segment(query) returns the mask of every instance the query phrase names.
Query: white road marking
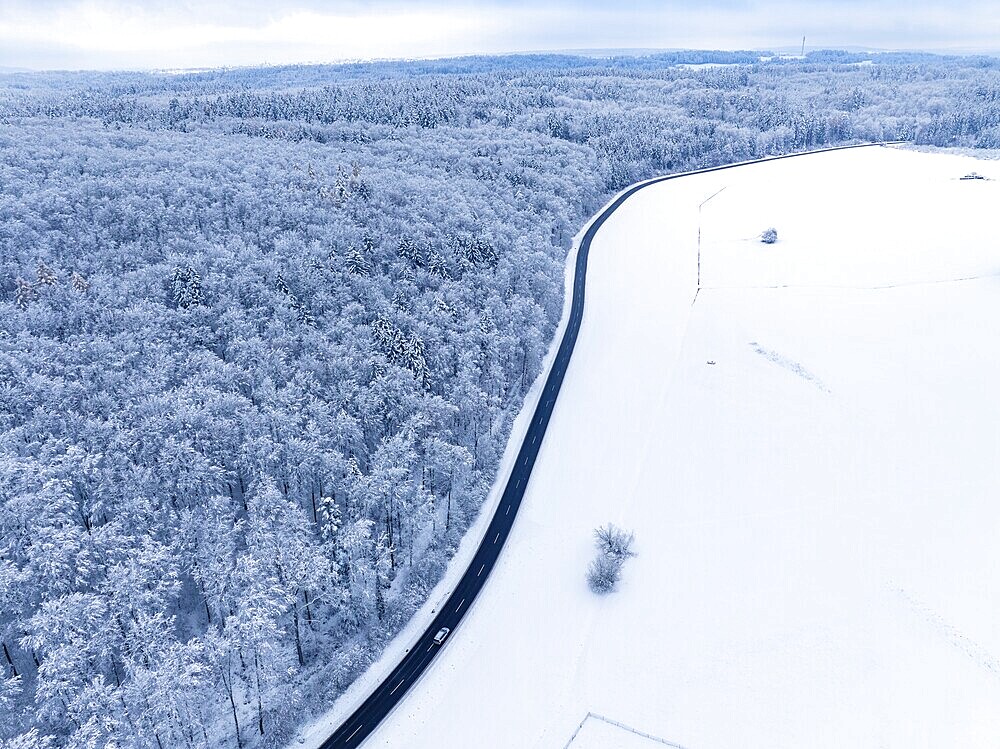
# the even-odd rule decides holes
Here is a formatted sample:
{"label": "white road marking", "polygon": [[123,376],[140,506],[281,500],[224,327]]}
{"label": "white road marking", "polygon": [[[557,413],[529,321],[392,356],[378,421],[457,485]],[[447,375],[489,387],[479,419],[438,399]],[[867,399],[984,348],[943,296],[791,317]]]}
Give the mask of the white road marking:
{"label": "white road marking", "polygon": [[391,696],[402,684],[405,680],[406,679],[402,680],[396,686],[390,693]]}
{"label": "white road marking", "polygon": [[515,485],[515,489],[519,488],[521,480],[522,479],[518,479]]}
{"label": "white road marking", "polygon": [[484,569],[485,565],[484,563],[481,567],[480,571],[477,573],[477,577],[479,577],[482,573]]}
{"label": "white road marking", "polygon": [[463,598],[459,605],[456,609],[456,614],[462,607],[466,599]]}
{"label": "white road marking", "polygon": [[532,444],[536,444],[538,439],[538,435],[537,432],[533,438],[532,443]]}
{"label": "white road marking", "polygon": [[496,535],[494,542],[494,544],[496,544],[498,540],[500,533],[499,535],[499,531]]}
{"label": "white road marking", "polygon": [[508,504],[505,512],[505,516],[509,514],[510,506],[510,504]]}
{"label": "white road marking", "polygon": [[360,725],[359,725],[357,729],[348,737],[345,743],[350,741],[358,732],[363,725],[364,724]]}

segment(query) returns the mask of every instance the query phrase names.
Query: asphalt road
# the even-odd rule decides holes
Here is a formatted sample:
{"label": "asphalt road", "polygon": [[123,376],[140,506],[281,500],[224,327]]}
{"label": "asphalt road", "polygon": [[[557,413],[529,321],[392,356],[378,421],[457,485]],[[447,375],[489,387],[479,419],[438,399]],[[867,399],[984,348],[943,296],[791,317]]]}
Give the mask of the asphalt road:
{"label": "asphalt road", "polygon": [[434,635],[443,627],[451,628],[449,639],[460,635],[459,624],[484,586],[502,550],[514,522],[528,483],[577,340],[583,316],[587,267],[592,240],[606,220],[633,194],[644,187],[688,175],[724,170],[748,164],[844,149],[888,145],[892,143],[877,143],[835,147],[659,177],[633,186],[621,194],[599,214],[586,231],[578,251],[571,309],[568,324],[500,502],[475,556],[459,582],[432,622],[393,671],[333,734],[321,744],[321,749],[340,749],[359,746],[406,695],[445,644],[440,646],[433,644]]}

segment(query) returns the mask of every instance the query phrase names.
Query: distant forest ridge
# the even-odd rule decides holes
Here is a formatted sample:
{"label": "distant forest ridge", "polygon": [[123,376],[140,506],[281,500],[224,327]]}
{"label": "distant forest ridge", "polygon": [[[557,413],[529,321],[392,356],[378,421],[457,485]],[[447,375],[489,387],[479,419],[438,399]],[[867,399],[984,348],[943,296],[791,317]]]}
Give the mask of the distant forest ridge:
{"label": "distant forest ridge", "polygon": [[[855,64],[866,62],[891,65],[960,62],[994,68],[1000,63],[1000,57],[989,54],[966,55],[916,51],[846,50],[833,49],[811,50],[801,57],[790,47],[778,51],[764,50],[580,50],[560,52],[530,52],[499,55],[481,55],[405,60],[378,60],[331,63],[276,65],[164,71],[147,71],[153,75],[178,75],[214,80],[243,72],[264,73],[252,77],[257,84],[264,86],[325,83],[333,72],[339,77],[383,75],[461,74],[559,68],[576,69],[596,67],[611,70],[626,68],[651,70],[680,65],[751,65],[763,62],[782,64]],[[135,72],[35,71],[25,68],[0,68],[0,75],[23,74],[32,76],[35,87],[39,77],[50,77],[54,80],[70,79],[78,86],[82,76],[112,77],[133,76]]]}

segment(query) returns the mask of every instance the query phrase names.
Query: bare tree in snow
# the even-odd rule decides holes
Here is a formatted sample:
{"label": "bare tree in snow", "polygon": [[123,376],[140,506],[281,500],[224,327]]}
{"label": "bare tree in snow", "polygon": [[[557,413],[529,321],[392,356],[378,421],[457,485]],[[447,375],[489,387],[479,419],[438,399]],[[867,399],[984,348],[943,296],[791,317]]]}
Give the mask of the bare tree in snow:
{"label": "bare tree in snow", "polygon": [[636,555],[631,549],[634,539],[634,533],[617,527],[609,522],[606,526],[599,527],[595,531],[596,546],[604,555],[622,562],[626,559]]}
{"label": "bare tree in snow", "polygon": [[587,578],[590,589],[599,594],[611,592],[619,580],[622,566],[626,559],[635,555],[631,548],[634,541],[634,534],[610,523],[595,530],[595,544],[599,552],[588,568]]}

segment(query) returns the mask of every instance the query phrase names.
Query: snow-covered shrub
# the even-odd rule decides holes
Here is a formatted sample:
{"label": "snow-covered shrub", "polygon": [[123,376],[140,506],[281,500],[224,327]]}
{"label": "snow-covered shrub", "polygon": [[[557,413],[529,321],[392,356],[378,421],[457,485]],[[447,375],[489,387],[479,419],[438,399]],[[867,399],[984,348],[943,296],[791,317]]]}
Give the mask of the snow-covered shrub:
{"label": "snow-covered shrub", "polygon": [[588,568],[587,579],[592,591],[602,594],[612,591],[620,578],[621,568],[625,560],[636,555],[631,549],[635,535],[610,523],[595,530],[595,540],[598,553]]}
{"label": "snow-covered shrub", "polygon": [[776,229],[772,227],[765,230],[761,235],[761,242],[768,244],[774,244],[777,240],[777,234]]}
{"label": "snow-covered shrub", "polygon": [[592,561],[588,569],[587,576],[588,584],[593,592],[601,594],[611,592],[614,588],[620,576],[622,561],[600,553]]}
{"label": "snow-covered shrub", "polygon": [[610,523],[605,526],[597,528],[595,532],[596,543],[599,550],[606,556],[622,561],[636,554],[630,549],[634,541],[634,533],[627,531]]}

